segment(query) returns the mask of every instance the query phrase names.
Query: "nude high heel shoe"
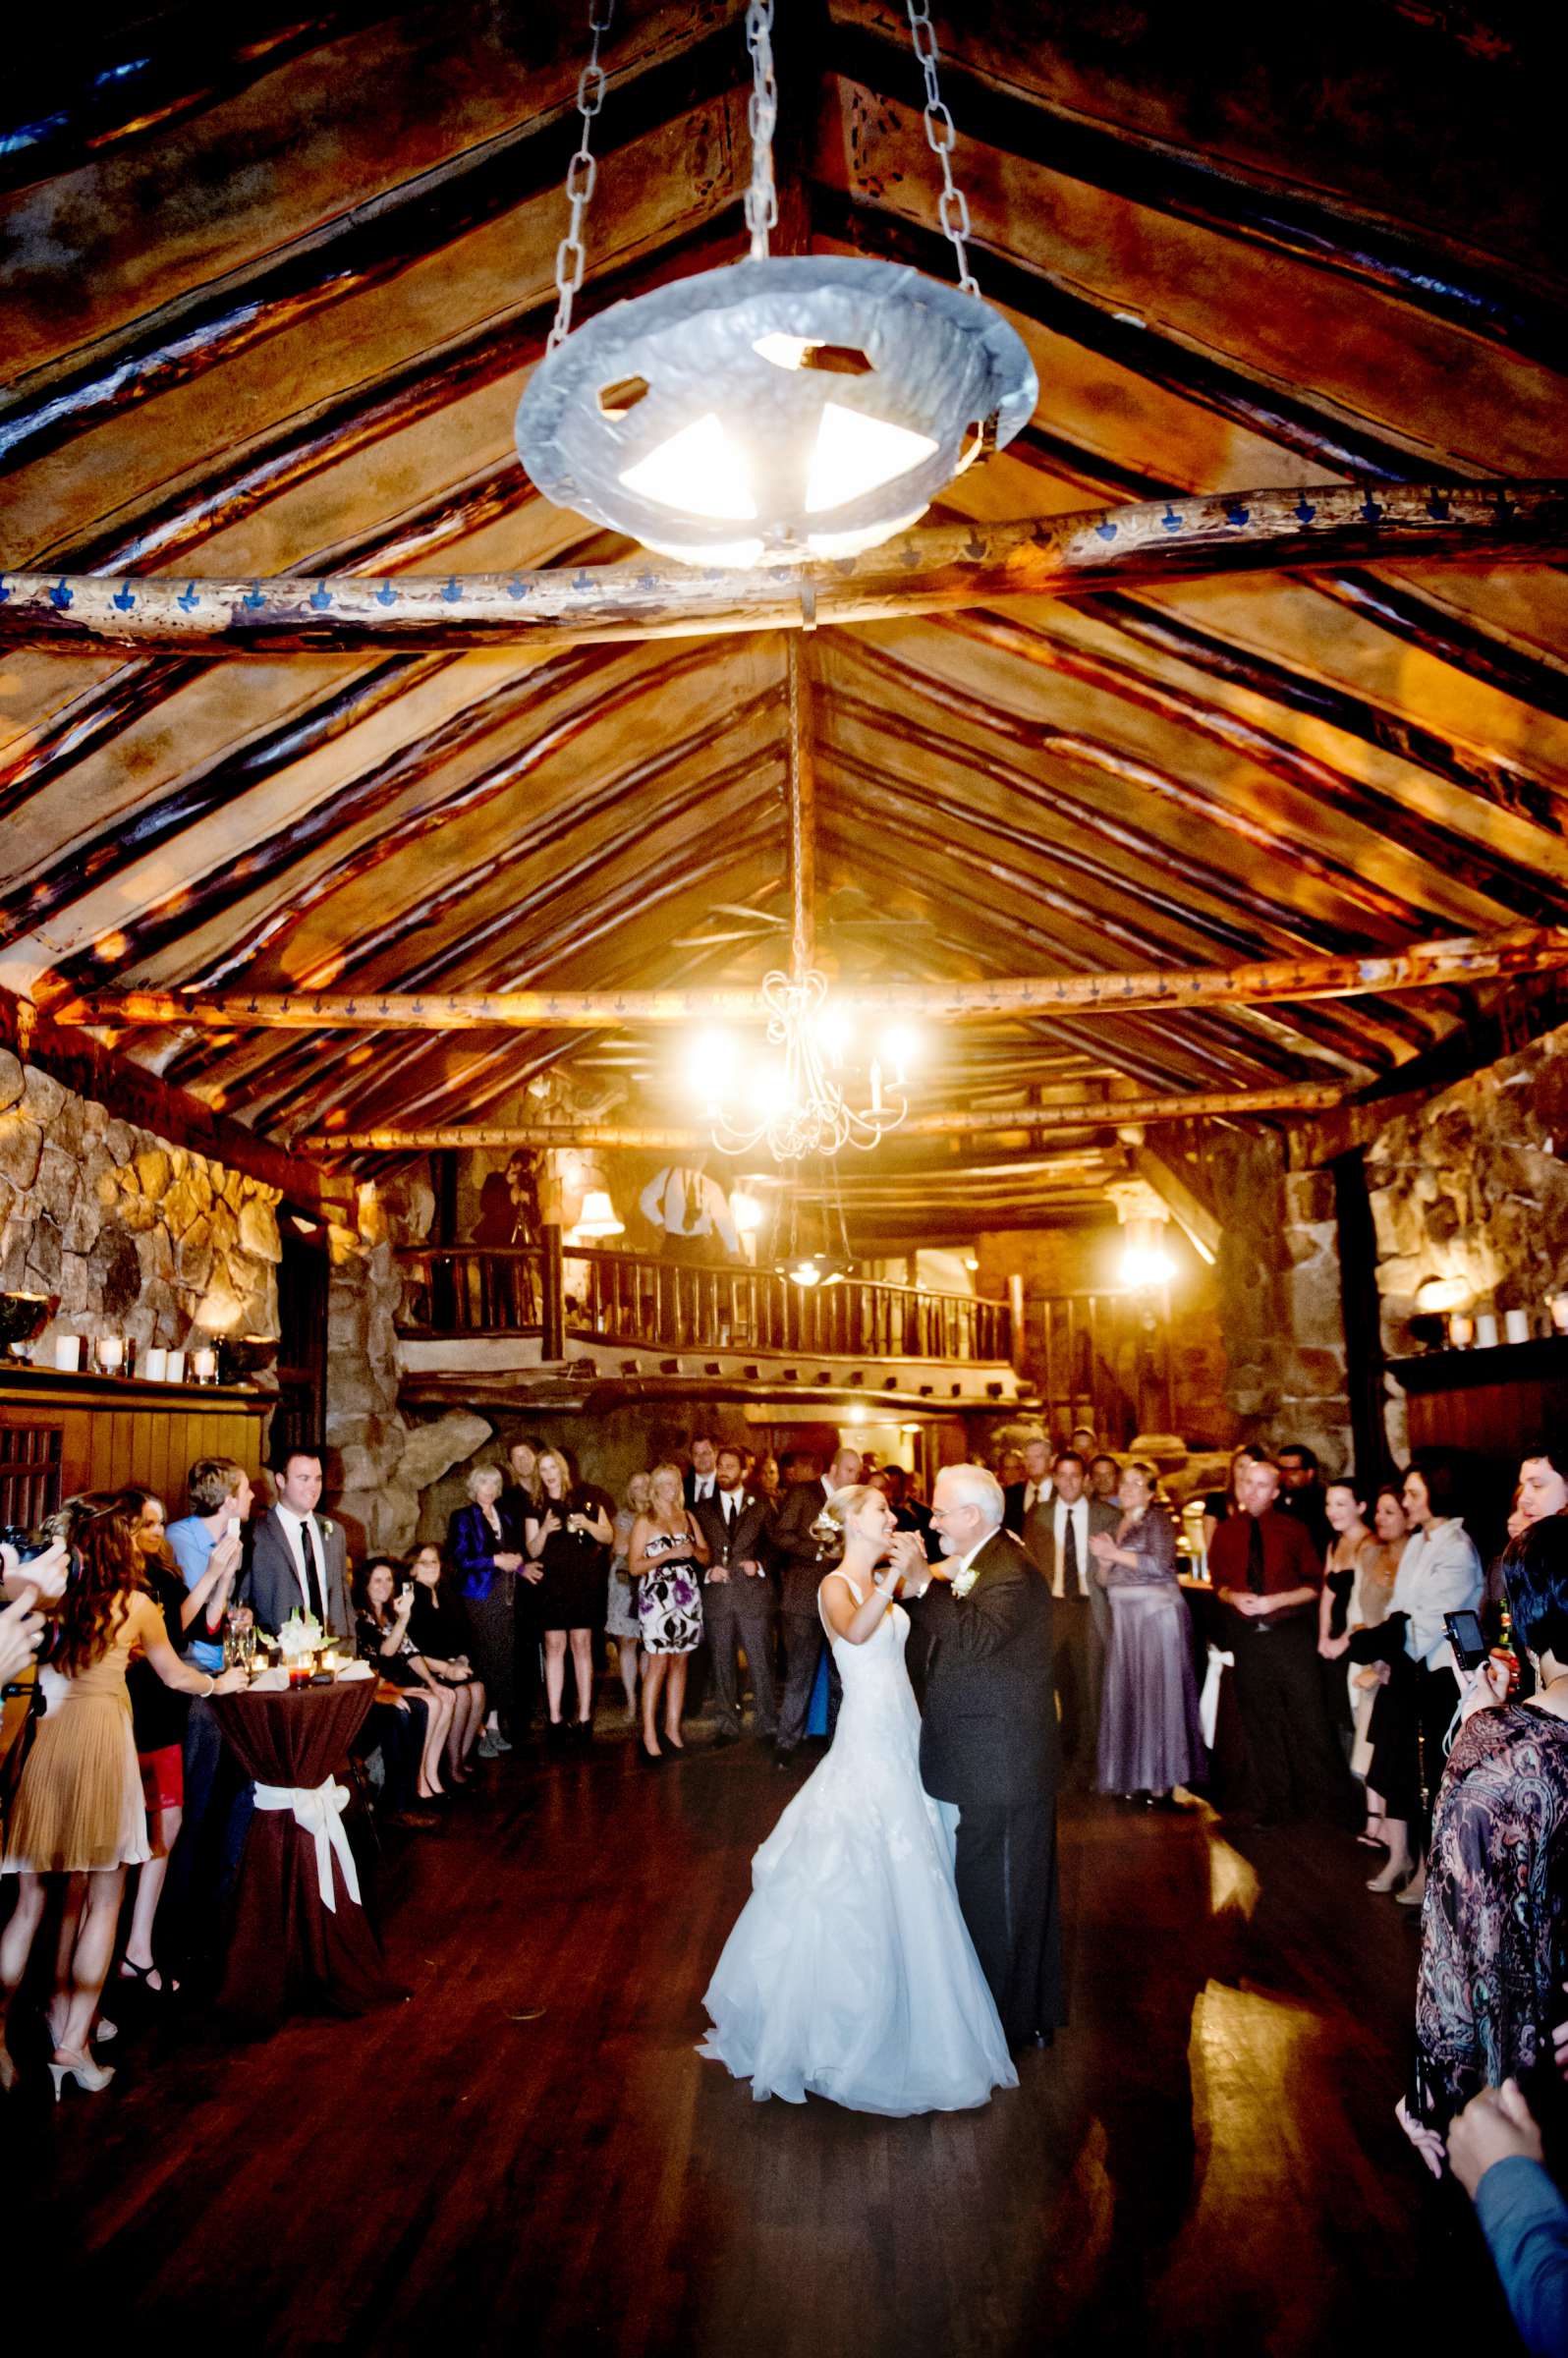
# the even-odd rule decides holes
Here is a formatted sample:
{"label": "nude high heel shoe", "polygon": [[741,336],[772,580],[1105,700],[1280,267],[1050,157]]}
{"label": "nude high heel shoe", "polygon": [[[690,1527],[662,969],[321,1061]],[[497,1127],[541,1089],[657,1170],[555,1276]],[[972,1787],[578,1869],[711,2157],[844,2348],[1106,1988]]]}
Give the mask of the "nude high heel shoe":
{"label": "nude high heel shoe", "polygon": [[98,2093],[108,2086],[115,2075],[113,2067],[103,2066],[84,2053],[80,2057],[52,2058],[49,2065],[56,2103],[60,2102],[64,2080],[70,2078],[85,2093]]}

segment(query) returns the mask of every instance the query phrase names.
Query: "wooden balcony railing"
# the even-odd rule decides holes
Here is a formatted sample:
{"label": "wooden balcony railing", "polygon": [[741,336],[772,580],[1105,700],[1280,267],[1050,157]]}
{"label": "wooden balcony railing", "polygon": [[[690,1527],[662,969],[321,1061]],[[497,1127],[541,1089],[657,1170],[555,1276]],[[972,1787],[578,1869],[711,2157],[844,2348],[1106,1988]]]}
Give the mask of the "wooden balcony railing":
{"label": "wooden balcony railing", "polygon": [[[772,1270],[698,1266],[609,1250],[568,1249],[562,1263],[564,1332],[646,1350],[759,1352],[893,1360],[1008,1363],[1012,1356],[1011,1313],[1006,1301],[945,1294],[854,1277],[808,1289]],[[549,1265],[544,1254],[526,1249],[489,1250],[464,1246],[405,1248],[401,1254],[409,1283],[402,1326],[410,1334],[454,1335],[547,1332]]]}

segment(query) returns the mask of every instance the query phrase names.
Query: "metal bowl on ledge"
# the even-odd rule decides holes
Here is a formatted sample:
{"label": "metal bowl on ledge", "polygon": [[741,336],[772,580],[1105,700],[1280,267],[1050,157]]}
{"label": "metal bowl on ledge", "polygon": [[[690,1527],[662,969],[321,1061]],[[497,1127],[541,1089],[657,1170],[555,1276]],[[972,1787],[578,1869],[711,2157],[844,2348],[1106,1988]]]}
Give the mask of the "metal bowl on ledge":
{"label": "metal bowl on ledge", "polygon": [[60,1295],[23,1292],[2,1292],[0,1296],[0,1351],[14,1358],[24,1357],[26,1348],[40,1336],[59,1308]]}
{"label": "metal bowl on ledge", "polygon": [[278,1338],[262,1335],[221,1335],[217,1340],[219,1380],[226,1384],[238,1384],[254,1381],[274,1367],[279,1349]]}

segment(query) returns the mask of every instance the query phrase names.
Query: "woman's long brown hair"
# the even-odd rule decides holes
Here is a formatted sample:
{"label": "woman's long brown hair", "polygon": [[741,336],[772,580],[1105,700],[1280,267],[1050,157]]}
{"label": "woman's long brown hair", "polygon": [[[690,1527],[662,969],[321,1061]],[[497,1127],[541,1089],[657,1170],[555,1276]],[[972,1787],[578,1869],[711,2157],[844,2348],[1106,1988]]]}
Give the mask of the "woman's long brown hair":
{"label": "woman's long brown hair", "polygon": [[140,1523],[145,1494],[139,1489],[112,1493],[90,1493],[70,1502],[68,1532],[74,1561],[58,1620],[58,1642],[52,1658],[54,1667],[67,1676],[83,1672],[107,1652],[129,1611],[133,1595],[147,1590],[134,1534]]}

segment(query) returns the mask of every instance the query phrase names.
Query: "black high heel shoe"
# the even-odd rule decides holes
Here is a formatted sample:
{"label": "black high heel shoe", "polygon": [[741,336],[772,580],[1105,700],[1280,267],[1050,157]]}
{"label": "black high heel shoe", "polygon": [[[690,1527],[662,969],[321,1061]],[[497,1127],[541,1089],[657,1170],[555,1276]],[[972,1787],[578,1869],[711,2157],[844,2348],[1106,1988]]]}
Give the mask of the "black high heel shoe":
{"label": "black high heel shoe", "polygon": [[638,1752],[640,1760],[644,1767],[656,1768],[662,1765],[667,1757],[663,1751],[650,1748],[641,1735],[638,1741]]}

